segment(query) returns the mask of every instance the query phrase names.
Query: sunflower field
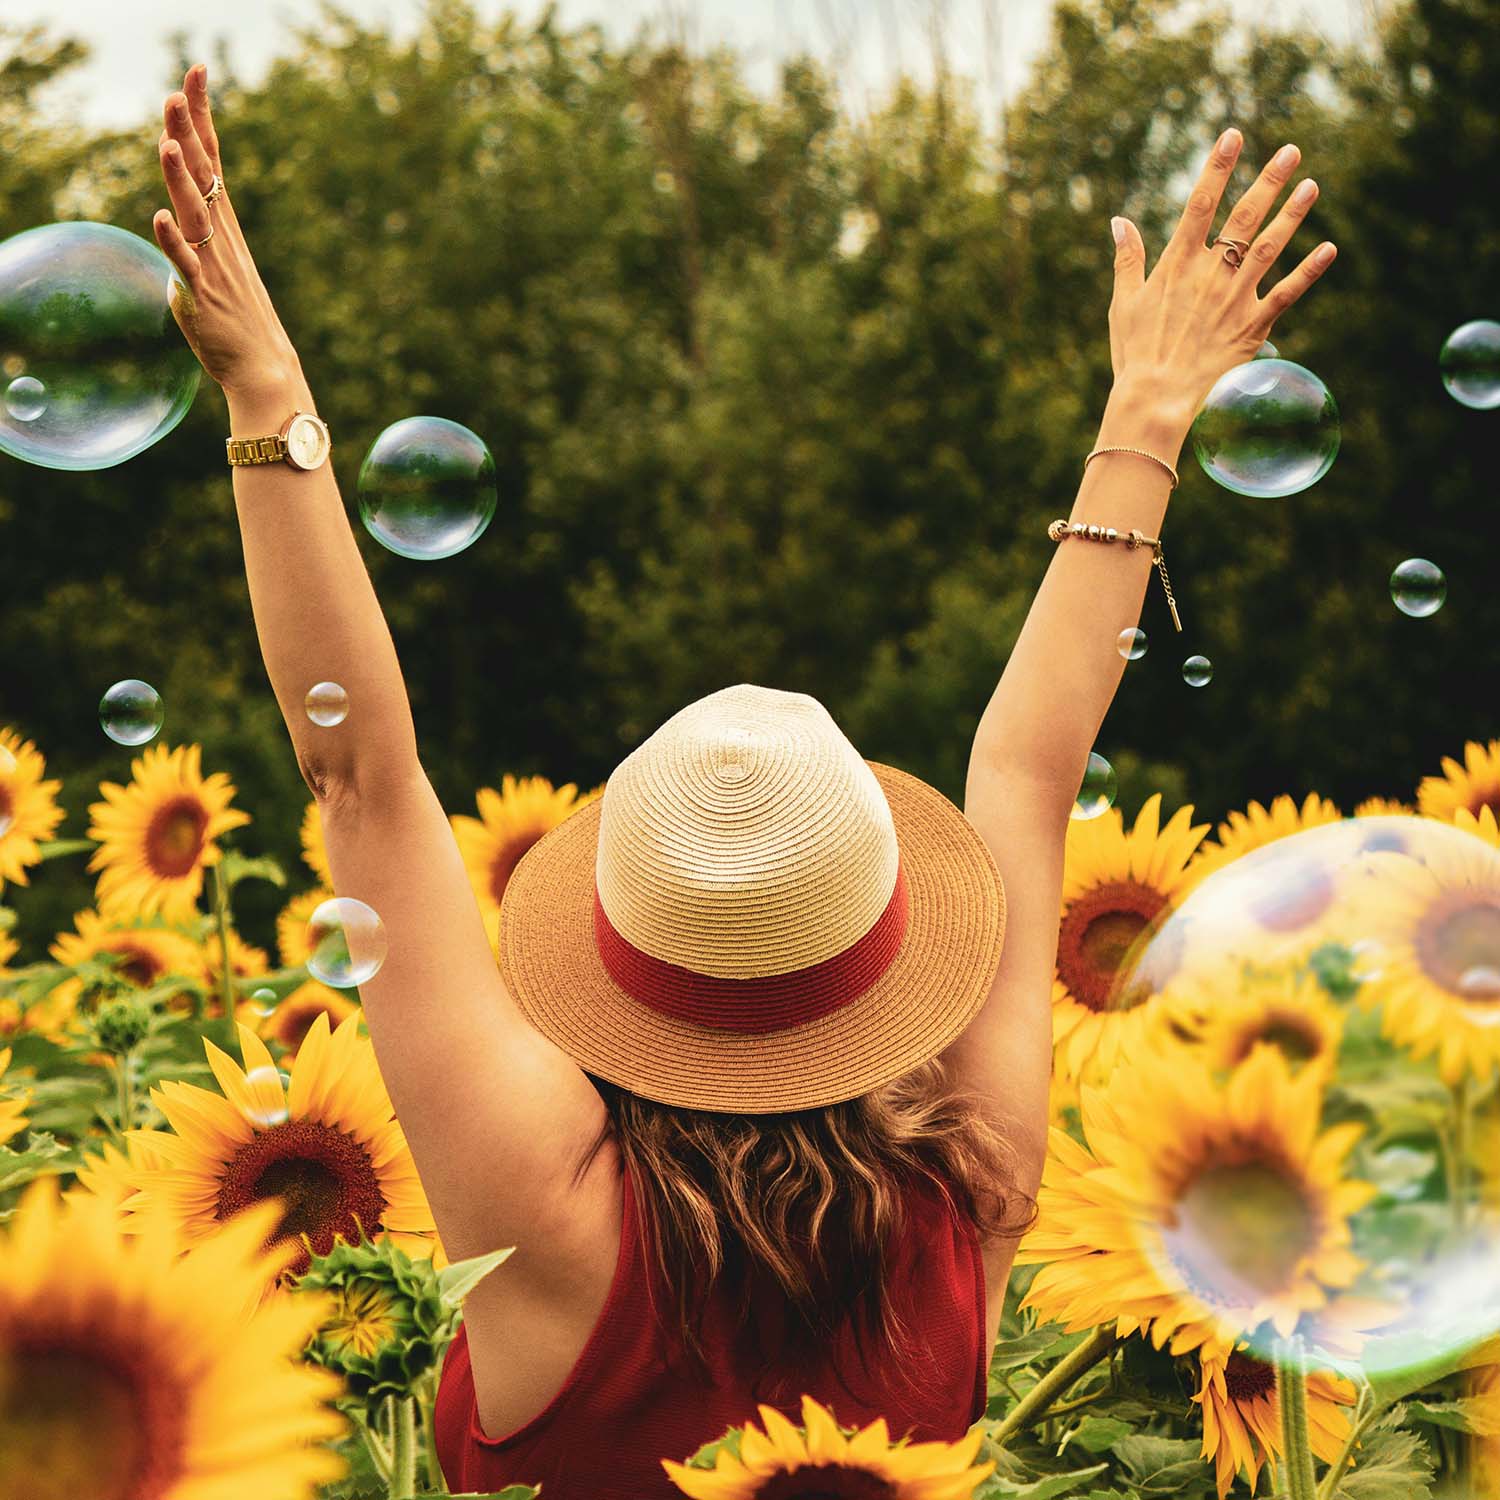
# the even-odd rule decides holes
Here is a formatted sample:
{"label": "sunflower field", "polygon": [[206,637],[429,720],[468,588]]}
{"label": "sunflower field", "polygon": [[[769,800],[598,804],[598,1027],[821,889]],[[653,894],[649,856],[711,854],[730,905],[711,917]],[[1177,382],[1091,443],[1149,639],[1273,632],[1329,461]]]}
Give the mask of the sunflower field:
{"label": "sunflower field", "polygon": [[[1035,1223],[1022,1242],[991,1364],[987,1413],[961,1443],[907,1444],[878,1422],[856,1432],[808,1397],[799,1424],[765,1406],[694,1453],[660,1456],[674,1486],[704,1500],[876,1495],[911,1500],[1281,1494],[1296,1500],[1466,1500],[1500,1491],[1500,830],[1500,742],[1489,742],[1420,782],[1413,805],[1372,799],[1348,815],[1320,796],[1251,804],[1214,829],[1150,797],[1129,827],[1115,807],[1070,824],[1054,997],[1054,1133]],[[44,752],[8,725],[0,734],[0,894],[86,856],[96,898],[41,954],[21,951],[0,909],[0,1497],[324,1497],[328,1500],[444,1494],[431,1433],[436,1378],[468,1289],[512,1252],[449,1263],[360,1020],[358,991],[322,985],[309,971],[309,917],[332,892],[315,802],[301,817],[301,878],[252,851],[252,822],[224,771],[204,772],[200,746],[149,745],[89,803],[88,838],[55,840],[72,789],[47,776]],[[451,822],[492,937],[508,874],[535,839],[601,792],[509,777]],[[274,954],[236,932],[236,894],[249,881],[281,890]]]}

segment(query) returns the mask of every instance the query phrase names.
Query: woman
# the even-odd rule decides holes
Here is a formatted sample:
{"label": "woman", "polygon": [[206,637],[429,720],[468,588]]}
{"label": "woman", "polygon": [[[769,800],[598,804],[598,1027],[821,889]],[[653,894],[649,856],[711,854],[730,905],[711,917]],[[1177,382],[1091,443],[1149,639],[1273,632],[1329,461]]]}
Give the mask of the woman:
{"label": "woman", "polygon": [[[1242,140],[1229,129],[1212,151],[1171,240],[1148,278],[1140,233],[1119,218],[1110,335],[1115,381],[1071,517],[1094,533],[1036,520],[1059,546],[974,739],[963,813],[913,776],[863,761],[815,699],[741,683],[687,706],[621,762],[604,793],[536,844],[514,872],[502,912],[498,971],[446,817],[423,771],[394,648],[345,516],[299,361],[259,279],[227,192],[201,64],[167,101],[159,154],[172,204],[153,229],[190,293],[175,308],[186,337],[227,396],[236,500],[258,639],[306,781],[318,800],[336,887],[384,915],[390,958],[362,991],[367,1026],[449,1254],[458,1259],[514,1243],[516,1254],[472,1292],[438,1397],[438,1445],[455,1490],[542,1481],[556,1500],[642,1500],[674,1494],[661,1468],[769,1404],[796,1421],[803,1391],[830,1405],[842,1426],[887,1418],[893,1436],[957,1441],[978,1416],[1017,1235],[1027,1220],[1045,1152],[1053,975],[1065,830],[1088,752],[1124,670],[1114,637],[1137,620],[1181,445],[1202,398],[1223,370],[1248,358],[1335,254],[1324,244],[1262,298],[1256,289],[1317,196],[1308,181],[1266,222],[1299,157],[1285,146],[1236,205],[1212,247],[1208,235]],[[337,728],[312,725],[302,707],[310,685],[342,683],[352,708]]]}

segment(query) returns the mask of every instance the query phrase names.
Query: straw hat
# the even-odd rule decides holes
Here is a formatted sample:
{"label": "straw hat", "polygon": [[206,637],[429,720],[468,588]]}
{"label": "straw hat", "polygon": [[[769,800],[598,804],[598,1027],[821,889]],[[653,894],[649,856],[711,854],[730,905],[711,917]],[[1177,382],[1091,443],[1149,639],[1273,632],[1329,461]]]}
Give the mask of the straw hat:
{"label": "straw hat", "polygon": [[511,874],[500,915],[500,964],[504,980],[531,1023],[588,1071],[646,1098],[695,1109],[755,1113],[809,1108],[866,1094],[935,1055],[961,1033],[983,1004],[998,965],[1006,917],[1003,887],[993,859],[973,826],[944,795],[908,773],[862,759],[822,705],[809,696],[742,683],[704,697],[676,713],[618,765],[601,797],[565,819],[530,848]]}

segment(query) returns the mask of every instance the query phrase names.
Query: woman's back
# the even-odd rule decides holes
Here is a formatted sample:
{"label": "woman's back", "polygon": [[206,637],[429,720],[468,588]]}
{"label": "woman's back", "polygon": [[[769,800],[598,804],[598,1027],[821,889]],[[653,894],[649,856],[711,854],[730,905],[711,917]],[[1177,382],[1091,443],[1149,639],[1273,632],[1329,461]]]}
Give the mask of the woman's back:
{"label": "woman's back", "polygon": [[[628,1168],[621,1168],[621,1237],[614,1279],[593,1332],[563,1386],[540,1414],[515,1431],[487,1438],[479,1424],[466,1335],[461,1331],[445,1362],[436,1409],[437,1445],[448,1484],[454,1491],[495,1489],[516,1482],[543,1483],[552,1500],[680,1500],[659,1460],[684,1458],[731,1426],[753,1419],[761,1400],[800,1422],[799,1399],[805,1391],[830,1407],[843,1427],[885,1416],[894,1439],[909,1431],[914,1440],[957,1440],[982,1413],[985,1396],[985,1284],[977,1238],[958,1219],[939,1190],[925,1182],[907,1191],[905,1226],[889,1250],[888,1296],[909,1330],[919,1358],[899,1371],[883,1364],[868,1342],[868,1368],[862,1367],[852,1326],[841,1330],[826,1359],[777,1389],[751,1365],[755,1334],[736,1334],[739,1319],[728,1287],[717,1283],[706,1297],[702,1340],[713,1378],[707,1382],[682,1363],[667,1368],[667,1347],[654,1319],[636,1197]],[[783,1305],[769,1289],[756,1293],[752,1314],[765,1347],[774,1347]]]}

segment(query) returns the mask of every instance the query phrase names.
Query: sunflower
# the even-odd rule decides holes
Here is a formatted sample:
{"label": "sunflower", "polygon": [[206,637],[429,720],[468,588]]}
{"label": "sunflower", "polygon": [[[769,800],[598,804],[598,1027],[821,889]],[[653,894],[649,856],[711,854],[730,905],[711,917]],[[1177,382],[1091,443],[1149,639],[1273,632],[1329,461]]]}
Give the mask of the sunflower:
{"label": "sunflower", "polygon": [[238,1026],[244,1070],[206,1038],[204,1046],[223,1094],[169,1080],[150,1092],[172,1130],[148,1135],[161,1165],[135,1171],[131,1178],[140,1191],[124,1203],[125,1212],[138,1215],[160,1206],[176,1221],[187,1244],[210,1238],[224,1221],[245,1205],[275,1195],[283,1198],[283,1214],[273,1237],[278,1240],[308,1239],[289,1268],[292,1275],[307,1271],[311,1252],[326,1254],[339,1238],[357,1242],[361,1226],[372,1237],[385,1232],[411,1254],[428,1253],[435,1225],[408,1148],[379,1073],[371,1043],[358,1033],[358,1017],[350,1017],[331,1033],[326,1015],[317,1016],[309,1030],[285,1087],[264,1043],[245,1025]]}
{"label": "sunflower", "polygon": [[1191,825],[1192,807],[1181,807],[1164,827],[1159,826],[1160,793],[1145,802],[1129,835],[1119,811],[1113,807],[1097,818],[1069,822],[1062,890],[1062,910],[1053,992],[1054,1040],[1058,1065],[1074,1078],[1092,1061],[1111,1068],[1120,1050],[1138,1035],[1152,991],[1160,988],[1167,976],[1159,971],[1128,987],[1118,982],[1131,971],[1145,943],[1171,913],[1191,883],[1186,874],[1192,854],[1209,825]]}
{"label": "sunflower", "polygon": [[1353,815],[1357,818],[1395,816],[1416,816],[1415,809],[1409,804],[1397,800],[1371,796],[1357,805]]}
{"label": "sunflower", "polygon": [[331,889],[313,889],[291,899],[277,916],[276,927],[278,949],[282,965],[289,968],[303,966],[311,952],[306,930],[311,917],[318,906],[334,897]]}
{"label": "sunflower", "polygon": [[101,841],[87,868],[100,871],[96,898],[101,911],[122,909],[149,915],[159,912],[169,921],[185,921],[195,914],[205,867],[217,863],[221,852],[213,841],[222,834],[251,821],[247,813],[229,808],[235,790],[225,773],[217,772],[205,779],[200,770],[201,746],[192,745],[169,751],[165,746],[152,746],[132,763],[132,782],[127,788],[108,781],[99,787],[106,801],[89,806],[93,820],[87,835]]}
{"label": "sunflower", "polygon": [[[249,979],[268,973],[269,959],[264,949],[246,942],[231,928],[228,932],[228,941],[231,977],[235,979]],[[203,966],[211,983],[217,983],[223,971],[223,945],[216,930],[207,936],[202,945]]]}
{"label": "sunflower", "polygon": [[1319,1133],[1323,1078],[1312,1068],[1295,1073],[1277,1047],[1259,1046],[1219,1086],[1207,1065],[1182,1049],[1158,1056],[1144,1053],[1098,1088],[1082,1087],[1084,1145],[1054,1129],[1038,1204],[1039,1222],[1021,1243],[1016,1264],[1042,1264],[1023,1303],[1072,1330],[1113,1322],[1121,1336],[1148,1329],[1154,1345],[1183,1353],[1213,1341],[1226,1346],[1265,1323],[1288,1336],[1305,1313],[1319,1314],[1333,1297],[1353,1285],[1364,1265],[1352,1251],[1348,1217],[1375,1196],[1373,1185],[1342,1178],[1344,1162],[1362,1127],[1347,1123]]}
{"label": "sunflower", "polygon": [[306,807],[299,832],[304,861],[318,879],[321,885],[331,889],[333,885],[318,806],[314,798]]}
{"label": "sunflower", "polygon": [[0,1494],[7,1500],[210,1500],[214,1497],[265,1495],[310,1500],[319,1485],[341,1477],[346,1465],[327,1444],[345,1432],[345,1422],[329,1405],[340,1385],[329,1373],[294,1362],[299,1350],[328,1310],[324,1298],[281,1297],[256,1307],[255,1296],[287,1259],[260,1249],[276,1213],[262,1204],[186,1255],[168,1223],[157,1218],[138,1235],[125,1236],[115,1208],[107,1199],[84,1194],[60,1201],[54,1179],[44,1178],[29,1187],[0,1245]]}
{"label": "sunflower", "polygon": [[18,952],[19,945],[4,930],[0,930],[0,976],[8,973],[10,959]]}
{"label": "sunflower", "polygon": [[[1276,1375],[1273,1366],[1242,1350],[1200,1350],[1201,1389],[1193,1399],[1202,1406],[1203,1457],[1214,1462],[1219,1497],[1224,1497],[1238,1473],[1245,1470],[1252,1495],[1255,1491],[1261,1465],[1279,1456],[1282,1446]],[[1350,1429],[1346,1408],[1355,1398],[1350,1383],[1325,1371],[1313,1370],[1307,1373],[1307,1414],[1311,1447],[1315,1456],[1330,1464],[1339,1459]]]}
{"label": "sunflower", "polygon": [[1463,766],[1449,756],[1442,759],[1442,775],[1424,777],[1417,790],[1418,809],[1423,815],[1449,822],[1461,808],[1477,816],[1485,806],[1500,817],[1500,739],[1489,741],[1487,746],[1471,740],[1465,745]]}
{"label": "sunflower", "polygon": [[[202,949],[182,932],[168,927],[142,925],[125,918],[104,916],[92,909],[76,913],[74,933],[59,933],[48,951],[59,964],[71,966],[109,955],[116,955],[115,970],[120,984],[145,989],[173,974],[191,982],[202,982],[204,973]],[[80,1002],[95,1003],[101,991],[86,991],[83,979],[74,977],[62,981],[26,1013],[26,1027],[60,1039],[65,1031],[78,1029],[71,1025]]]}
{"label": "sunflower", "polygon": [[[24,1111],[30,1094],[17,1098],[6,1098],[4,1092],[0,1092],[0,1145],[14,1136],[26,1126],[27,1120]],[[2,1079],[11,1059],[11,1049],[0,1050],[0,1079]],[[5,1086],[0,1081],[0,1091]]]}
{"label": "sunflower", "polygon": [[758,1408],[764,1433],[748,1421],[741,1431],[738,1458],[726,1446],[719,1449],[712,1472],[662,1459],[669,1480],[693,1500],[857,1500],[968,1500],[978,1482],[995,1469],[994,1461],[970,1467],[984,1436],[978,1426],[957,1443],[929,1442],[891,1447],[886,1419],[880,1418],[848,1437],[838,1428],[830,1411],[806,1394],[802,1398],[803,1431],[773,1407],[761,1404]]}
{"label": "sunflower", "polygon": [[1360,987],[1359,1000],[1367,1006],[1381,1006],[1383,1033],[1420,1060],[1436,1054],[1439,1073],[1447,1084],[1457,1084],[1467,1072],[1483,1080],[1500,1064],[1500,851],[1494,843],[1495,816],[1486,808],[1479,819],[1467,818],[1473,837],[1464,829],[1424,843],[1420,860],[1389,854],[1371,856],[1367,877],[1356,887],[1351,906],[1368,929],[1384,935],[1379,971]]}
{"label": "sunflower", "polygon": [[1290,964],[1269,969],[1225,963],[1216,975],[1198,970],[1167,989],[1160,1012],[1176,1039],[1188,1041],[1215,1072],[1234,1070],[1259,1045],[1276,1047],[1293,1067],[1315,1067],[1326,1077],[1336,1065],[1343,1027],[1343,1016],[1309,967]]}
{"label": "sunflower", "polygon": [[23,741],[13,729],[0,728],[0,889],[7,880],[22,885],[29,883],[25,868],[41,860],[40,842],[50,839],[66,812],[54,799],[62,784],[60,780],[42,780],[46,762],[31,741]]}
{"label": "sunflower", "polygon": [[493,948],[498,947],[498,916],[501,900],[512,871],[528,849],[553,827],[603,794],[603,785],[580,797],[574,782],[555,789],[550,781],[540,776],[518,779],[508,773],[503,776],[501,792],[482,787],[475,795],[480,818],[453,814],[450,821]]}
{"label": "sunflower", "polygon": [[331,1027],[337,1027],[350,1018],[361,1015],[360,1006],[338,992],[315,981],[308,981],[291,992],[264,1017],[256,1017],[255,1029],[262,1038],[275,1039],[287,1050],[281,1062],[286,1063],[296,1056],[318,1016],[326,1016]]}

